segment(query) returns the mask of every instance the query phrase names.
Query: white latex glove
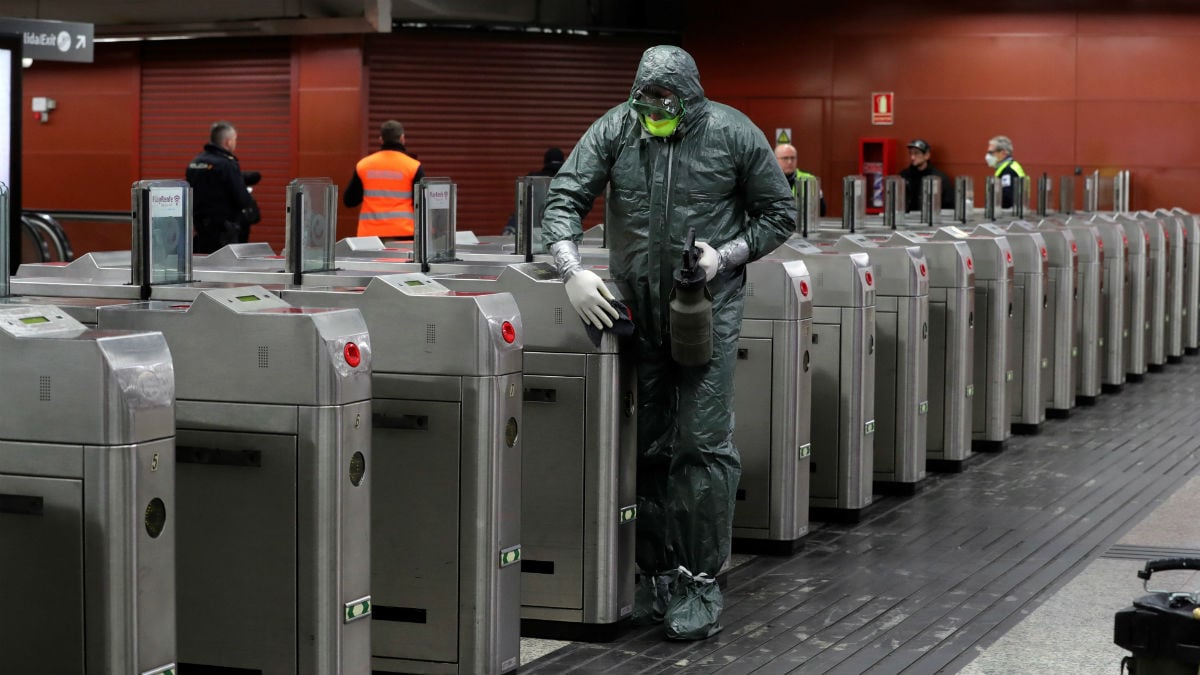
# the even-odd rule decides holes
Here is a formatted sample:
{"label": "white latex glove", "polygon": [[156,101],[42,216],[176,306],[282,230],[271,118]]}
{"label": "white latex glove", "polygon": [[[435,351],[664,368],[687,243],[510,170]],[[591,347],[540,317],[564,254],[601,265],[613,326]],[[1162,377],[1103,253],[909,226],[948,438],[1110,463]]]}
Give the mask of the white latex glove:
{"label": "white latex glove", "polygon": [[608,299],[614,298],[602,279],[596,274],[588,270],[580,269],[570,276],[565,285],[569,300],[581,318],[598,329],[602,329],[613,326],[613,320],[619,317],[617,310],[610,305]]}
{"label": "white latex glove", "polygon": [[701,254],[697,264],[705,271],[706,281],[711,281],[717,273],[720,261],[718,252],[706,242],[702,241],[697,241],[696,246],[701,249]]}

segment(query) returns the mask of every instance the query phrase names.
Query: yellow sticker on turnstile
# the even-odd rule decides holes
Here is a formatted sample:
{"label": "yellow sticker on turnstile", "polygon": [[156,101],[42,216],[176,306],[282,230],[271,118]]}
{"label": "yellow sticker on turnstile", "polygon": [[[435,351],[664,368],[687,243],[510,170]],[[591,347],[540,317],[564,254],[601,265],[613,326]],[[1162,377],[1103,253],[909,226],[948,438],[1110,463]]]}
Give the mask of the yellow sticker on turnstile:
{"label": "yellow sticker on turnstile", "polygon": [[810,442],[805,444],[801,445],[798,452],[798,457],[803,458],[811,456],[811,446]]}
{"label": "yellow sticker on turnstile", "polygon": [[619,514],[619,524],[622,525],[636,520],[637,514],[637,508],[635,504],[634,506],[627,506],[620,509]]}
{"label": "yellow sticker on turnstile", "polygon": [[500,551],[500,567],[503,568],[519,562],[521,558],[521,549],[519,545]]}
{"label": "yellow sticker on turnstile", "polygon": [[359,599],[349,602],[344,605],[344,623],[349,623],[371,615],[371,596],[366,596]]}

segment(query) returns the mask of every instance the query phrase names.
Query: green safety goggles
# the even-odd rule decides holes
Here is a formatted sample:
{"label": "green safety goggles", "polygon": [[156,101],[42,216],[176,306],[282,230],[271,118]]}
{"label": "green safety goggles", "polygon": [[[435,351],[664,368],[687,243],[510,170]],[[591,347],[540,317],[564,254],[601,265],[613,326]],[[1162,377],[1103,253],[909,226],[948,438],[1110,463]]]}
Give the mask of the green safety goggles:
{"label": "green safety goggles", "polygon": [[652,119],[665,120],[671,120],[680,117],[684,111],[683,105],[676,94],[668,92],[664,96],[662,92],[648,92],[644,90],[639,90],[632,94],[629,102],[632,109],[640,115],[644,115]]}

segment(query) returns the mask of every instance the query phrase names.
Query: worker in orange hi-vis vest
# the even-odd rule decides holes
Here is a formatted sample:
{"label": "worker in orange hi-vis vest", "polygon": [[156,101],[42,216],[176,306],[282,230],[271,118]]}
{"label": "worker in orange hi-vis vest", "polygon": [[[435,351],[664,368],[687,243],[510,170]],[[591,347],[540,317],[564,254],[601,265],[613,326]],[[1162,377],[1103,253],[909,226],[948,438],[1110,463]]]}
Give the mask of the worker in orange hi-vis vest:
{"label": "worker in orange hi-vis vest", "polygon": [[361,205],[357,235],[396,239],[412,239],[414,230],[414,205],[413,196],[414,184],[423,178],[424,172],[420,162],[408,154],[405,145],[405,129],[399,121],[389,120],[381,125],[381,149],[359,161],[350,183],[343,196],[343,203],[350,208]]}

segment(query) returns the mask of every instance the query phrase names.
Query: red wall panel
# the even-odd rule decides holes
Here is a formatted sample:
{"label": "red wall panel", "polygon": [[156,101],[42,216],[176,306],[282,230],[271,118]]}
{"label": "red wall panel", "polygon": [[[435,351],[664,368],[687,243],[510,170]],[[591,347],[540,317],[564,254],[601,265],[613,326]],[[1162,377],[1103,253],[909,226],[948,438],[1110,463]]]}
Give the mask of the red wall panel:
{"label": "red wall panel", "polygon": [[[1011,136],[1022,164],[1034,175],[1130,169],[1134,204],[1200,209],[1200,192],[1186,187],[1200,164],[1196,120],[1200,111],[1200,76],[1189,65],[1200,58],[1200,13],[1111,12],[1116,2],[1100,2],[1096,11],[1083,10],[1068,0],[1050,0],[1026,5],[1025,11],[995,11],[995,4],[972,0],[915,5],[869,0],[848,0],[815,8],[774,0],[761,0],[752,18],[739,7],[711,0],[700,0],[690,7],[683,45],[696,57],[709,96],[735,95],[756,102],[746,112],[769,134],[778,126],[792,126],[797,136],[821,139],[825,157],[819,173],[829,186],[855,170],[860,137],[924,138],[933,145],[935,163],[949,172],[976,176],[977,196],[988,171],[982,159],[988,137],[999,134]],[[895,91],[895,125],[871,125],[869,94],[875,91]],[[804,96],[823,99],[827,115],[819,123],[792,110],[793,91],[804,88]],[[821,82],[831,82],[829,91],[819,91]]]}
{"label": "red wall panel", "polygon": [[[92,65],[38,61],[24,71],[23,176],[23,208],[130,210],[130,187],[137,175],[138,94],[139,64],[136,45],[98,45]],[[111,224],[63,223],[76,251],[129,247],[130,228]],[[42,96],[53,98],[58,104],[45,124],[32,120],[31,97]]]}

